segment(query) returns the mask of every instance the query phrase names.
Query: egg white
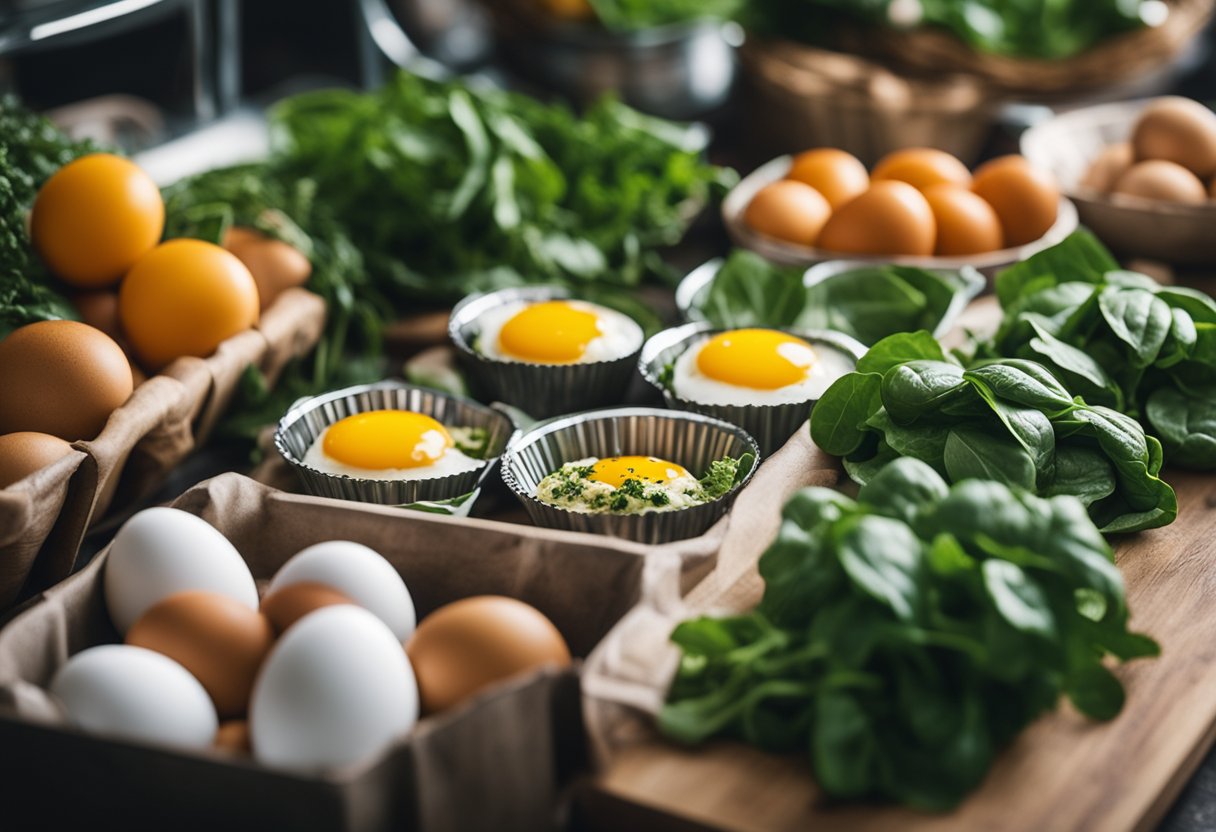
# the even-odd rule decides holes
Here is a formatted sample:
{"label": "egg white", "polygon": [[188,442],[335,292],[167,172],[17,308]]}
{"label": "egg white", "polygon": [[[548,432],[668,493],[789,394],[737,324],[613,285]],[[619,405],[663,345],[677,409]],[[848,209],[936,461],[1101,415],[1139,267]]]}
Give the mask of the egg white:
{"label": "egg white", "polygon": [[[820,343],[812,346],[814,358],[805,378],[797,383],[774,389],[759,389],[730,384],[707,376],[699,368],[696,358],[712,336],[706,336],[693,343],[675,362],[671,384],[673,392],[680,398],[701,404],[714,405],[769,406],[808,401],[819,398],[834,381],[853,370],[855,363],[851,356]],[[799,345],[787,344],[779,349],[804,350]]]}
{"label": "egg white", "polygon": [[630,499],[631,507],[623,511],[614,511],[607,507],[593,508],[590,502],[599,495],[610,499],[618,489],[611,484],[589,479],[582,480],[583,489],[579,497],[561,496],[562,474],[570,470],[594,465],[601,460],[596,457],[589,457],[564,464],[561,468],[544,478],[538,485],[534,495],[537,500],[572,512],[594,514],[635,514],[681,510],[706,502],[700,482],[689,473],[677,476],[675,470],[668,468],[670,478],[660,483],[647,483],[647,490],[664,492],[669,500],[663,506],[643,505],[634,499]]}
{"label": "egg white", "polygon": [[[591,363],[619,359],[631,354],[640,348],[644,340],[644,334],[640,325],[627,315],[601,305],[575,300],[568,300],[572,308],[593,313],[597,316],[601,334],[589,342],[582,356],[573,363]],[[539,364],[550,363],[535,361],[502,351],[499,345],[499,335],[503,326],[517,314],[534,302],[516,301],[487,311],[477,319],[480,330],[476,348],[484,356],[492,360]]]}
{"label": "egg white", "polygon": [[[390,481],[432,479],[477,470],[487,463],[483,460],[475,459],[468,456],[455,447],[447,448],[443,455],[429,465],[409,468],[368,469],[349,465],[329,457],[324,451],[324,439],[330,428],[326,428],[311,445],[302,460],[305,465],[324,473],[364,479]],[[436,442],[443,442],[437,431],[431,431],[435,436]]]}

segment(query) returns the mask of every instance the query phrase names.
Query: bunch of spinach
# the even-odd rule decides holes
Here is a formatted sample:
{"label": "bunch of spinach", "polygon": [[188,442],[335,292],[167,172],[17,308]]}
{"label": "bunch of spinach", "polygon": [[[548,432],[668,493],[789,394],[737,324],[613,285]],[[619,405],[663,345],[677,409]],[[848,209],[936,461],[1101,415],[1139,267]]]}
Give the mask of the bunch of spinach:
{"label": "bunch of spinach", "polygon": [[39,320],[77,318],[75,311],[59,291],[41,263],[33,254],[26,228],[26,217],[39,188],[61,166],[81,156],[99,150],[92,142],[71,140],[44,118],[28,110],[14,96],[0,96],[0,338],[16,327]]}
{"label": "bunch of spinach", "polygon": [[892,336],[874,345],[853,371],[835,382],[817,403],[811,414],[811,437],[826,452],[843,457],[847,472],[864,485],[895,457],[908,456],[924,461],[952,483],[972,478],[992,480],[1046,496],[1071,495],[1079,498],[1103,532],[1129,532],[1166,525],[1176,519],[1177,503],[1173,489],[1158,477],[1164,456],[1158,439],[1147,435],[1136,421],[1113,409],[1089,405],[1080,397],[1074,397],[1043,364],[1016,358],[979,361],[966,368],[945,353],[926,331]]}
{"label": "bunch of spinach", "polygon": [[1040,498],[996,482],[969,480],[950,487],[926,464],[906,458],[893,462],[862,487],[856,502],[830,489],[810,488],[797,493],[785,506],[779,535],[759,561],[766,588],[758,608],[750,615],[721,619],[704,617],[681,623],[671,636],[684,654],[658,725],[668,737],[694,744],[717,735],[735,736],[770,751],[809,753],[817,781],[827,794],[840,799],[884,798],[931,810],[949,809],[980,783],[996,753],[1037,716],[1054,707],[1062,691],[1081,712],[1094,719],[1113,719],[1125,701],[1122,685],[1102,661],[1107,654],[1123,660],[1158,654],[1158,647],[1149,637],[1130,632],[1122,580],[1108,546],[1075,497]]}
{"label": "bunch of spinach", "polygon": [[1062,242],[999,274],[995,288],[1005,314],[996,336],[977,347],[975,357],[1013,356],[1032,359],[1046,365],[1068,388],[1092,403],[1110,406],[1129,415],[1160,437],[1171,464],[1202,469],[1216,469],[1216,302],[1206,293],[1183,287],[1162,286],[1146,275],[1120,270],[1117,261],[1087,232],[1079,231]]}
{"label": "bunch of spinach", "polygon": [[922,25],[945,30],[980,53],[1053,60],[1072,57],[1115,35],[1144,27],[1142,11],[1148,0],[924,0],[911,5],[890,0],[749,0],[741,14],[745,23],[760,33],[830,45],[834,25],[845,22],[903,29]]}
{"label": "bunch of spinach", "polygon": [[318,191],[345,225],[379,286],[400,300],[452,300],[470,292],[538,282],[636,284],[646,275],[670,275],[655,249],[679,241],[694,216],[736,178],[733,172],[704,162],[699,131],[643,115],[615,101],[603,100],[579,118],[566,108],[505,91],[474,87],[462,82],[437,82],[402,73],[374,93],[330,90],[300,95],[282,102],[271,111],[276,164],[289,177],[315,179]]}
{"label": "bunch of spinach", "polygon": [[831,276],[805,287],[802,269],[775,266],[753,252],[737,248],[729,255],[697,306],[697,311],[716,326],[726,328],[761,326],[835,330],[846,333],[868,346],[891,334],[925,329],[935,331],[947,315],[956,299],[967,292],[968,282],[961,274],[890,265],[863,265]]}
{"label": "bunch of spinach", "polygon": [[736,15],[746,0],[586,0],[600,22],[609,29],[626,32],[705,19],[729,19]]}

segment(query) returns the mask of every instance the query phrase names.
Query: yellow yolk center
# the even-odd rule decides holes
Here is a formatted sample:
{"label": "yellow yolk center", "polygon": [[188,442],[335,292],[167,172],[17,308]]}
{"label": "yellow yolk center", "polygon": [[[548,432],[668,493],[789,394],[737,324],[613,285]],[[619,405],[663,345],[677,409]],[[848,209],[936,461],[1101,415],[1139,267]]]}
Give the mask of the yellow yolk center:
{"label": "yellow yolk center", "polygon": [[419,413],[401,410],[381,410],[352,415],[333,424],[324,435],[323,448],[325,455],[344,464],[365,469],[399,469],[425,467],[440,459],[453,444],[452,437],[441,423],[430,417]]}
{"label": "yellow yolk center", "polygon": [[713,337],[701,348],[697,358],[697,366],[704,375],[721,382],[747,388],[771,390],[795,384],[804,380],[815,359],[814,349],[805,340],[777,331],[765,329],[740,329],[721,333]]}
{"label": "yellow yolk center", "polygon": [[594,313],[577,308],[564,301],[547,301],[530,305],[515,315],[504,324],[499,333],[499,347],[503,352],[527,360],[550,363],[572,363],[581,358],[590,342],[600,335],[599,319]]}
{"label": "yellow yolk center", "polygon": [[638,479],[647,484],[662,483],[681,477],[690,476],[689,472],[679,465],[653,457],[641,456],[623,456],[602,459],[593,464],[589,479],[619,487],[628,479]]}

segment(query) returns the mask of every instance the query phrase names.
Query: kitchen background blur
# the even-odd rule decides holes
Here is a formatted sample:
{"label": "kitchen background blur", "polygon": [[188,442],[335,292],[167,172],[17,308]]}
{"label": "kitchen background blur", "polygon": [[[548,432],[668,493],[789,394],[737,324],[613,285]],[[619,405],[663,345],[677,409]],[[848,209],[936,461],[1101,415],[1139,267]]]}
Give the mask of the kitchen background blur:
{"label": "kitchen background blur", "polygon": [[[0,0],[0,91],[13,92],[73,131],[138,151],[216,124],[243,124],[246,130],[225,130],[191,146],[190,167],[200,169],[255,153],[258,136],[249,133],[250,113],[287,94],[322,85],[374,86],[395,63],[424,74],[473,73],[541,95],[587,101],[614,87],[634,106],[667,117],[702,120],[714,127],[714,153],[746,168],[776,154],[820,144],[844,146],[869,163],[895,145],[934,144],[971,161],[1009,149],[1019,130],[1054,108],[1173,91],[1205,100],[1216,83],[1209,0],[997,3],[992,0],[920,2],[916,0],[726,0],[649,3],[594,0],[597,22],[585,0],[318,0],[304,4],[282,0]],[[719,18],[683,20],[701,11]],[[920,19],[938,27],[909,26]]]}

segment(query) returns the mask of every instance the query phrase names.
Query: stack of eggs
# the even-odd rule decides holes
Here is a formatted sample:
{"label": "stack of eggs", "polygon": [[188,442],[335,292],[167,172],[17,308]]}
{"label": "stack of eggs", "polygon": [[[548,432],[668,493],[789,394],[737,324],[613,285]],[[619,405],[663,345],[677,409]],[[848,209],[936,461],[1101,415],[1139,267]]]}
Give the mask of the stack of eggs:
{"label": "stack of eggs", "polygon": [[457,706],[495,682],[542,665],[570,663],[568,648],[553,624],[534,608],[508,597],[469,597],[436,610],[417,626],[412,597],[395,569],[375,551],[352,541],[328,541],[305,548],[280,567],[261,600],[248,566],[225,537],[199,517],[171,508],[152,508],[135,515],[115,536],[104,571],[105,604],[124,643],[95,646],[72,656],[55,675],[50,687],[71,724],[98,735],[191,749],[215,747],[252,755],[263,764],[303,772],[315,772],[368,761],[410,730],[420,715]]}
{"label": "stack of eggs", "polygon": [[1023,245],[1041,238],[1056,223],[1060,194],[1051,176],[1016,155],[1000,157],[982,165],[972,174],[962,162],[945,152],[930,148],[913,148],[896,151],[881,159],[870,173],[856,157],[839,149],[818,147],[795,156],[785,178],[762,187],[746,206],[742,219],[755,233],[781,241],[845,254],[923,256],[967,256]]}

